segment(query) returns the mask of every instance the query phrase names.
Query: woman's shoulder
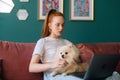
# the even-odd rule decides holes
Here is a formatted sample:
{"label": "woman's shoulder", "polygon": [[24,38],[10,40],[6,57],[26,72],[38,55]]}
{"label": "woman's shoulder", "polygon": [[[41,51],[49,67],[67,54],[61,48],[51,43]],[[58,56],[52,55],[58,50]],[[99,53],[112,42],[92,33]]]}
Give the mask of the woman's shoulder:
{"label": "woman's shoulder", "polygon": [[45,38],[41,38],[36,42],[43,42],[47,40],[49,40],[49,38],[47,37],[43,37]]}
{"label": "woman's shoulder", "polygon": [[38,42],[44,40],[44,38],[40,38],[39,37]]}
{"label": "woman's shoulder", "polygon": [[37,42],[38,43],[43,43],[45,38],[39,38]]}

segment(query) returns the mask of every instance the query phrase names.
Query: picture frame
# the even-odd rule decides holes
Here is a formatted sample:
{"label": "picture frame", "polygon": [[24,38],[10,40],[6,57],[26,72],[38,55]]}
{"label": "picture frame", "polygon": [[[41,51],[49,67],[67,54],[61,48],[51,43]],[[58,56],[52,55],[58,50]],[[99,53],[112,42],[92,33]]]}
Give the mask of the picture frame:
{"label": "picture frame", "polygon": [[25,9],[19,9],[16,15],[17,15],[18,20],[27,20],[27,19],[29,15],[28,11]]}
{"label": "picture frame", "polygon": [[20,0],[20,2],[29,2],[29,0]]}
{"label": "picture frame", "polygon": [[51,9],[55,9],[63,13],[63,0],[38,0],[38,20],[44,20],[47,12]]}
{"label": "picture frame", "polygon": [[94,8],[93,10],[94,6],[94,0],[70,0],[70,20],[94,20]]}

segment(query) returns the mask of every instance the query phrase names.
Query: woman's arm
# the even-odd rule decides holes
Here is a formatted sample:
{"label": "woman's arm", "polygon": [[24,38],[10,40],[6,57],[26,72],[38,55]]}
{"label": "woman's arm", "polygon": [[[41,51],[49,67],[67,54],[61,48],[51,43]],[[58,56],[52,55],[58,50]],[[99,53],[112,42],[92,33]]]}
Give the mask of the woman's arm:
{"label": "woman's arm", "polygon": [[31,60],[30,63],[29,68],[29,72],[34,72],[35,73],[47,71],[47,70],[56,68],[60,67],[59,68],[65,67],[67,64],[68,63],[64,60],[59,60],[55,62],[49,63],[39,63],[40,57],[40,55],[33,55]]}
{"label": "woman's arm", "polygon": [[51,64],[48,63],[46,64],[39,63],[40,57],[40,55],[33,55],[30,62],[29,67],[29,72],[33,72],[38,73],[39,72],[43,72],[49,69],[51,69]]}

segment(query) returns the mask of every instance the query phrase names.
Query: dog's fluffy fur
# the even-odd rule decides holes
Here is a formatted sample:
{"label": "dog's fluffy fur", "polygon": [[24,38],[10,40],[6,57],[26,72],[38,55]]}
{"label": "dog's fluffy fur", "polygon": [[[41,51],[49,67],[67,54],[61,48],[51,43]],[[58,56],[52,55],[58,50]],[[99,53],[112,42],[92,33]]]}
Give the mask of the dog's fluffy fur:
{"label": "dog's fluffy fur", "polygon": [[54,69],[52,73],[50,74],[53,76],[54,76],[61,73],[65,76],[65,75],[75,72],[85,72],[87,70],[88,66],[88,64],[86,63],[81,63],[80,58],[80,52],[78,48],[74,45],[72,44],[68,44],[68,45],[61,47],[57,50],[57,54],[55,56],[55,60],[63,59],[67,61],[67,63],[68,63],[66,67],[62,68],[58,68]]}

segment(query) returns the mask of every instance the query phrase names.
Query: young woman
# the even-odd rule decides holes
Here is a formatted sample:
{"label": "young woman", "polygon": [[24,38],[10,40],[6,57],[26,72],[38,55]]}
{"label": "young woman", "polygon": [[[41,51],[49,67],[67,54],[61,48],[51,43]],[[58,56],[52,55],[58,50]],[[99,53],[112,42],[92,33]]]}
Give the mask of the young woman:
{"label": "young woman", "polygon": [[[60,74],[61,75],[57,75],[53,77],[50,74],[52,69],[59,67],[61,67],[61,68],[66,66],[67,64],[68,63],[64,60],[53,61],[53,58],[56,52],[57,48],[58,48],[67,44],[71,43],[71,42],[65,39],[60,38],[61,35],[63,31],[64,27],[64,15],[56,10],[52,9],[47,13],[46,18],[44,24],[42,35],[42,38],[38,40],[33,53],[29,67],[29,71],[32,72],[36,73],[40,72],[44,72],[44,80],[81,80],[81,79],[72,75],[70,75],[64,76]],[[42,62],[43,63],[39,63],[40,59]]]}

